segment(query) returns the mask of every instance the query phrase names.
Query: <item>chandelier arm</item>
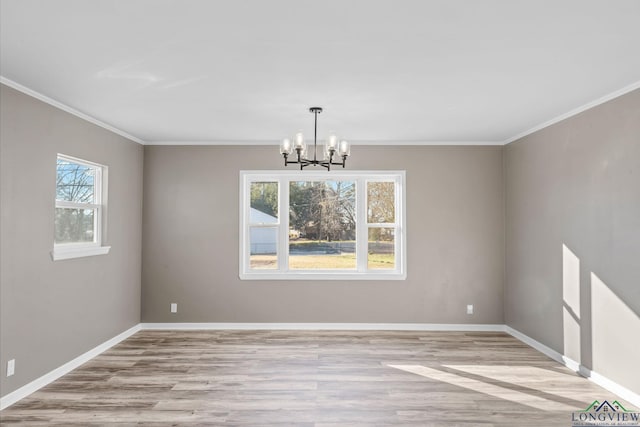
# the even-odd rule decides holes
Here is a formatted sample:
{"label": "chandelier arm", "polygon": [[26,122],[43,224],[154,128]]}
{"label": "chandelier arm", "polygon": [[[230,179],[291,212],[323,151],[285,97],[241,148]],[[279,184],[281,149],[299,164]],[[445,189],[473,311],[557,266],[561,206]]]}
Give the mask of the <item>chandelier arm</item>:
{"label": "chandelier arm", "polygon": [[342,161],[340,162],[330,161],[331,165],[340,166],[342,166],[344,168],[346,164],[346,157],[348,156],[340,156],[342,157]]}

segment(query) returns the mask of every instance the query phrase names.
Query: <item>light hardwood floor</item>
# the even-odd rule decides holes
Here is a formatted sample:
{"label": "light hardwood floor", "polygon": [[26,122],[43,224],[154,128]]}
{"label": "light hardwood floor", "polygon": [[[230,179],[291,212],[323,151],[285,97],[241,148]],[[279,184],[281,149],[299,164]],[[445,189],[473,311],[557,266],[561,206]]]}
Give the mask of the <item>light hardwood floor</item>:
{"label": "light hardwood floor", "polygon": [[77,369],[0,413],[2,425],[121,425],[320,426],[571,426],[571,411],[583,410],[596,399],[625,402],[505,333],[454,332],[326,331],[141,331]]}

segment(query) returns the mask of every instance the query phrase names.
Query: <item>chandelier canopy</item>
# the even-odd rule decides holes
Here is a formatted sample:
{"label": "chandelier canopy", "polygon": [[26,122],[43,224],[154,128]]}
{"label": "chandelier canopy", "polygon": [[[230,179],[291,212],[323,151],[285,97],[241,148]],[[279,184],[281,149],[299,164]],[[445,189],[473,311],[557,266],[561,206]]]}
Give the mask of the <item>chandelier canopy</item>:
{"label": "chandelier canopy", "polygon": [[[327,139],[323,150],[323,159],[318,161],[317,154],[317,124],[318,114],[324,110],[320,107],[312,107],[308,110],[314,114],[314,130],[313,153],[313,158],[310,158],[306,144],[302,132],[296,133],[292,141],[287,138],[283,139],[280,145],[280,152],[283,156],[285,161],[285,166],[292,164],[300,164],[300,170],[310,165],[316,166],[320,165],[330,170],[332,165],[345,167],[346,159],[350,154],[350,146],[348,142],[344,140],[338,141],[337,135],[331,134]],[[294,160],[289,160],[289,156],[295,154]],[[343,158],[341,162],[336,161],[339,157]]]}

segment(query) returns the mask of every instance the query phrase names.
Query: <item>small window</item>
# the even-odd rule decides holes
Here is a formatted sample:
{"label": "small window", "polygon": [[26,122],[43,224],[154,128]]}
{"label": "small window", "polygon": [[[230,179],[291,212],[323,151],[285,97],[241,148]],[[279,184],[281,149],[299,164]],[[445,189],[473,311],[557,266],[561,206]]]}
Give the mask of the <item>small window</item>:
{"label": "small window", "polygon": [[108,253],[109,247],[102,245],[106,171],[106,166],[58,154],[56,168],[56,196],[54,220],[54,248],[52,255],[54,260],[64,259],[103,254]]}
{"label": "small window", "polygon": [[401,280],[406,277],[404,211],[404,172],[366,172],[350,171],[317,173],[293,171],[241,172],[240,278],[252,280],[290,279],[308,279],[319,280],[346,279]]}

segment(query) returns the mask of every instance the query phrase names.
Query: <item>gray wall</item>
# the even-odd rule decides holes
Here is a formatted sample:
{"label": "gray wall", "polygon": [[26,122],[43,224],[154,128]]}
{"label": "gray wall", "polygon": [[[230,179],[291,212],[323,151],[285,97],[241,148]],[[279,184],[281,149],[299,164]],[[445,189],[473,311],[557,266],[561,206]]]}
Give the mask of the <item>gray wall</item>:
{"label": "gray wall", "polygon": [[[282,169],[281,158],[275,145],[271,147],[145,146],[143,238],[142,322],[424,322],[447,323],[503,323],[504,225],[502,147],[460,147],[410,146],[391,148],[354,146],[348,169],[396,170],[407,169],[407,281],[242,281],[238,279],[239,170]],[[475,304],[475,315],[466,315],[466,304]],[[172,302],[178,303],[178,314],[171,314],[169,308]]]}
{"label": "gray wall", "polygon": [[[119,136],[0,84],[0,170],[0,234],[0,336],[1,396],[5,395],[137,324],[140,318],[141,234],[143,147]],[[53,262],[50,256],[53,244],[56,159],[57,152],[105,164],[109,167],[109,181],[108,232],[105,243],[112,246],[110,254],[98,256]],[[6,378],[6,365],[8,359],[16,359],[16,375]]]}
{"label": "gray wall", "polygon": [[528,136],[505,147],[506,249],[506,278],[505,315],[507,324],[635,392],[640,392],[640,378],[638,374],[640,323],[638,315],[640,311],[640,89]]}

